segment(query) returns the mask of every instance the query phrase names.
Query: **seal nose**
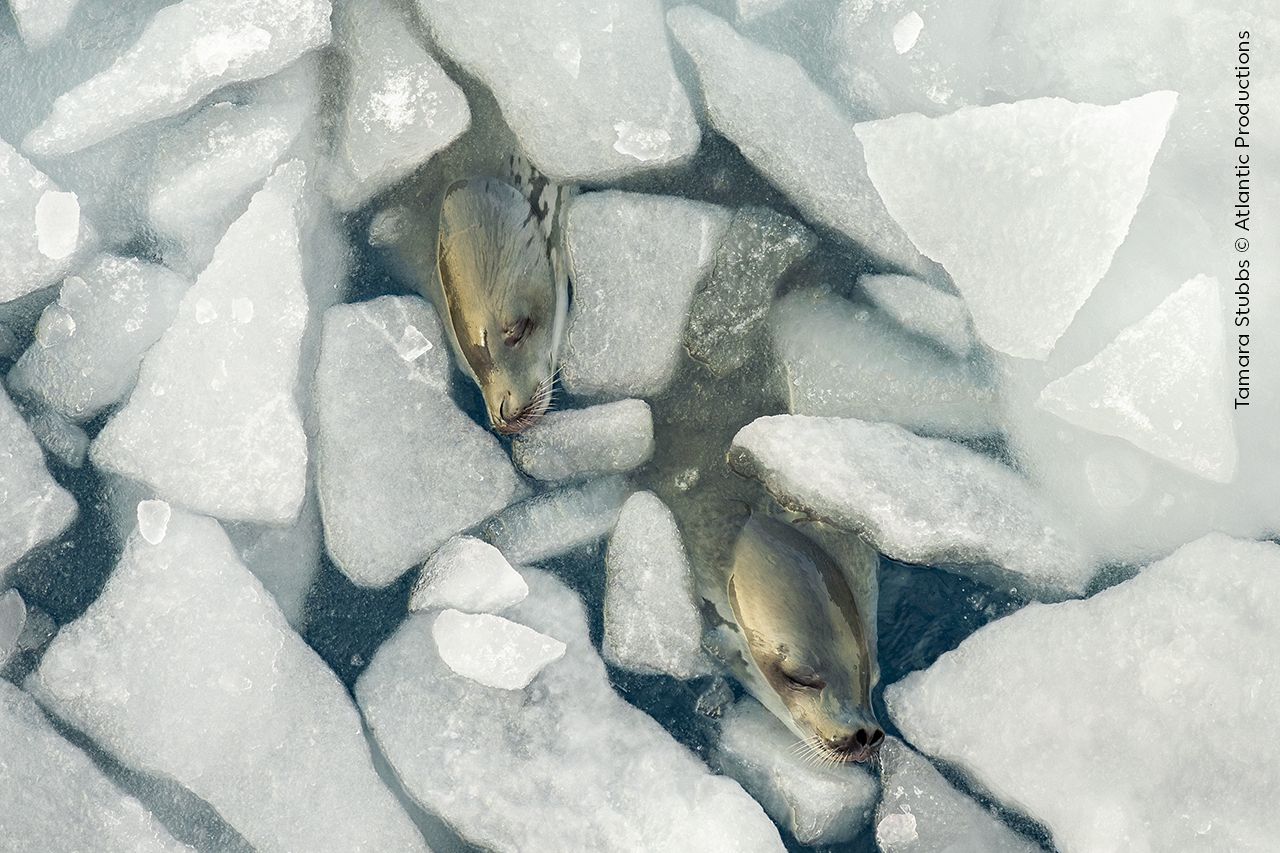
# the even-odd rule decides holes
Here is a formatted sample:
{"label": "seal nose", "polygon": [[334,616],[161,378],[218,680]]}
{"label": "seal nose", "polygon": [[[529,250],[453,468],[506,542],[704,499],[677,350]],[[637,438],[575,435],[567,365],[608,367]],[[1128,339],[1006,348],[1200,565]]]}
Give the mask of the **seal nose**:
{"label": "seal nose", "polygon": [[860,726],[854,730],[827,738],[828,745],[833,751],[849,753],[863,753],[867,751],[876,749],[884,740],[884,731],[878,726]]}

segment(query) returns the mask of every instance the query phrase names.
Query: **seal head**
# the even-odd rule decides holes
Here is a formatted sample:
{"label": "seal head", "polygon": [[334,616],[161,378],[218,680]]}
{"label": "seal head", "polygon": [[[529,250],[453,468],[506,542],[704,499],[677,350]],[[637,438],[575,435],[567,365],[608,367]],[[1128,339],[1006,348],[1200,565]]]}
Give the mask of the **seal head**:
{"label": "seal head", "polygon": [[447,188],[441,203],[436,251],[436,269],[445,309],[442,314],[461,366],[481,389],[491,426],[499,433],[514,434],[529,428],[549,408],[567,300],[538,210],[520,190],[501,179],[481,178],[455,182]]}
{"label": "seal head", "polygon": [[749,670],[744,681],[749,690],[808,744],[812,754],[831,762],[869,761],[885,738],[871,707],[870,695],[876,676],[873,645],[844,573],[828,553],[794,526],[771,517],[753,514],[743,527],[734,545],[727,592],[730,606],[746,644]]}

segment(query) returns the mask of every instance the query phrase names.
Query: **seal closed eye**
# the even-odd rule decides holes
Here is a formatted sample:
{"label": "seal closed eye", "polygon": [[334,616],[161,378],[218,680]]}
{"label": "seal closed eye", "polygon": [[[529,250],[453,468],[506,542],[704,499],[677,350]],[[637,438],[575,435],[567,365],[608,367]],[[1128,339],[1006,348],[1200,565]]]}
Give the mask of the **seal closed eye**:
{"label": "seal closed eye", "polygon": [[543,197],[554,192],[540,176],[535,187],[526,178],[519,181],[531,195],[496,177],[457,181],[447,188],[441,202],[435,260],[443,307],[442,314],[462,370],[472,377],[481,390],[492,427],[503,434],[519,433],[534,423],[550,406],[559,345],[567,310],[567,280],[549,232],[557,207]]}

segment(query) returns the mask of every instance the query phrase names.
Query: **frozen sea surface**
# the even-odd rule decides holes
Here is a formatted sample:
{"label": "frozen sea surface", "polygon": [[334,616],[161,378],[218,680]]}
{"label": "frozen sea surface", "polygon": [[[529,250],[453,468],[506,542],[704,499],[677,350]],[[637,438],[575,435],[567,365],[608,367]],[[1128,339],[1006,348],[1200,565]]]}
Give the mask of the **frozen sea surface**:
{"label": "frozen sea surface", "polygon": [[[75,850],[559,850],[1270,851],[1276,837],[1274,622],[1280,482],[1279,312],[1277,244],[1223,215],[1238,188],[1223,160],[1234,124],[1236,32],[1249,29],[1254,57],[1278,39],[1267,9],[1210,3],[855,0],[473,0],[7,0],[0,5],[0,765],[0,848]],[[890,738],[873,768],[817,766],[704,648],[705,598],[724,595],[719,561],[749,506],[860,535],[879,550],[875,709]],[[436,204],[453,181],[505,172],[514,154],[569,190],[547,228],[574,281],[551,413],[520,437],[496,436],[434,300]],[[1250,308],[1252,398],[1240,409],[1236,310]],[[1280,159],[1276,118],[1258,108],[1249,149],[1263,163]],[[1251,188],[1256,223],[1276,221],[1274,177],[1259,168]],[[1252,91],[1275,91],[1280,76],[1258,61]]]}

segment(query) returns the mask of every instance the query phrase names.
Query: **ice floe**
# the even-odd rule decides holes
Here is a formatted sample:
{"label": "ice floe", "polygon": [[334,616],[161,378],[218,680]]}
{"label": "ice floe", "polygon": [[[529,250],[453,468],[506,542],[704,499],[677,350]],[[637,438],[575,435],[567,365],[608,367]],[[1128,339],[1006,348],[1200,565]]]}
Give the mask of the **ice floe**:
{"label": "ice floe", "polygon": [[552,411],[526,432],[515,437],[512,443],[512,457],[518,467],[528,475],[540,480],[562,480],[584,475],[626,472],[648,462],[653,452],[653,424],[649,406],[642,400],[628,399],[585,408]]}
{"label": "ice floe", "polygon": [[630,491],[625,478],[610,475],[544,493],[512,505],[487,522],[483,529],[484,538],[500,550],[505,557],[516,565],[532,564],[595,543],[607,536],[613,528],[622,505]]}
{"label": "ice floe", "polygon": [[546,666],[561,658],[565,651],[565,643],[505,618],[487,613],[469,614],[447,608],[437,615],[432,625],[432,633],[440,659],[455,673],[489,687],[507,690],[522,690]]}
{"label": "ice floe", "polygon": [[131,537],[100,598],[76,621],[62,628],[29,683],[37,698],[129,767],[175,779],[205,800],[255,848],[263,850],[425,850],[416,829],[375,773],[358,714],[336,676],[288,625],[278,606],[238,558],[223,531],[214,520],[173,509],[164,538],[153,546],[140,534]]}
{"label": "ice floe", "polygon": [[497,613],[523,600],[528,595],[528,587],[523,578],[494,546],[472,537],[462,536],[448,541],[434,553],[424,566],[411,594],[409,605],[411,611],[450,608],[469,613]]}
{"label": "ice floe", "polygon": [[658,724],[615,694],[590,640],[582,601],[549,574],[528,570],[529,597],[505,613],[511,619],[566,644],[565,656],[546,666],[524,690],[494,689],[454,673],[440,658],[433,635],[434,613],[413,614],[383,646],[356,685],[356,697],[375,737],[409,795],[474,844],[497,850],[529,849],[782,851],[776,828],[733,780],[710,773],[702,762],[673,740]]}
{"label": "ice floe", "polygon": [[143,359],[138,384],[125,407],[115,414],[93,443],[92,461],[111,471],[146,482],[168,501],[227,519],[288,523],[297,516],[304,494],[308,450],[295,395],[300,347],[308,312],[299,242],[306,167],[298,160],[279,168],[219,243],[213,260],[182,298],[177,318]]}
{"label": "ice floe", "polygon": [[947,440],[919,437],[895,425],[846,419],[781,415],[761,418],[739,431],[730,452],[730,463],[739,471],[757,477],[783,505],[858,533],[885,555],[904,562],[952,567],[994,584],[1049,598],[1082,593],[1097,569],[1068,523],[1040,498],[1028,481],[1003,464]]}

